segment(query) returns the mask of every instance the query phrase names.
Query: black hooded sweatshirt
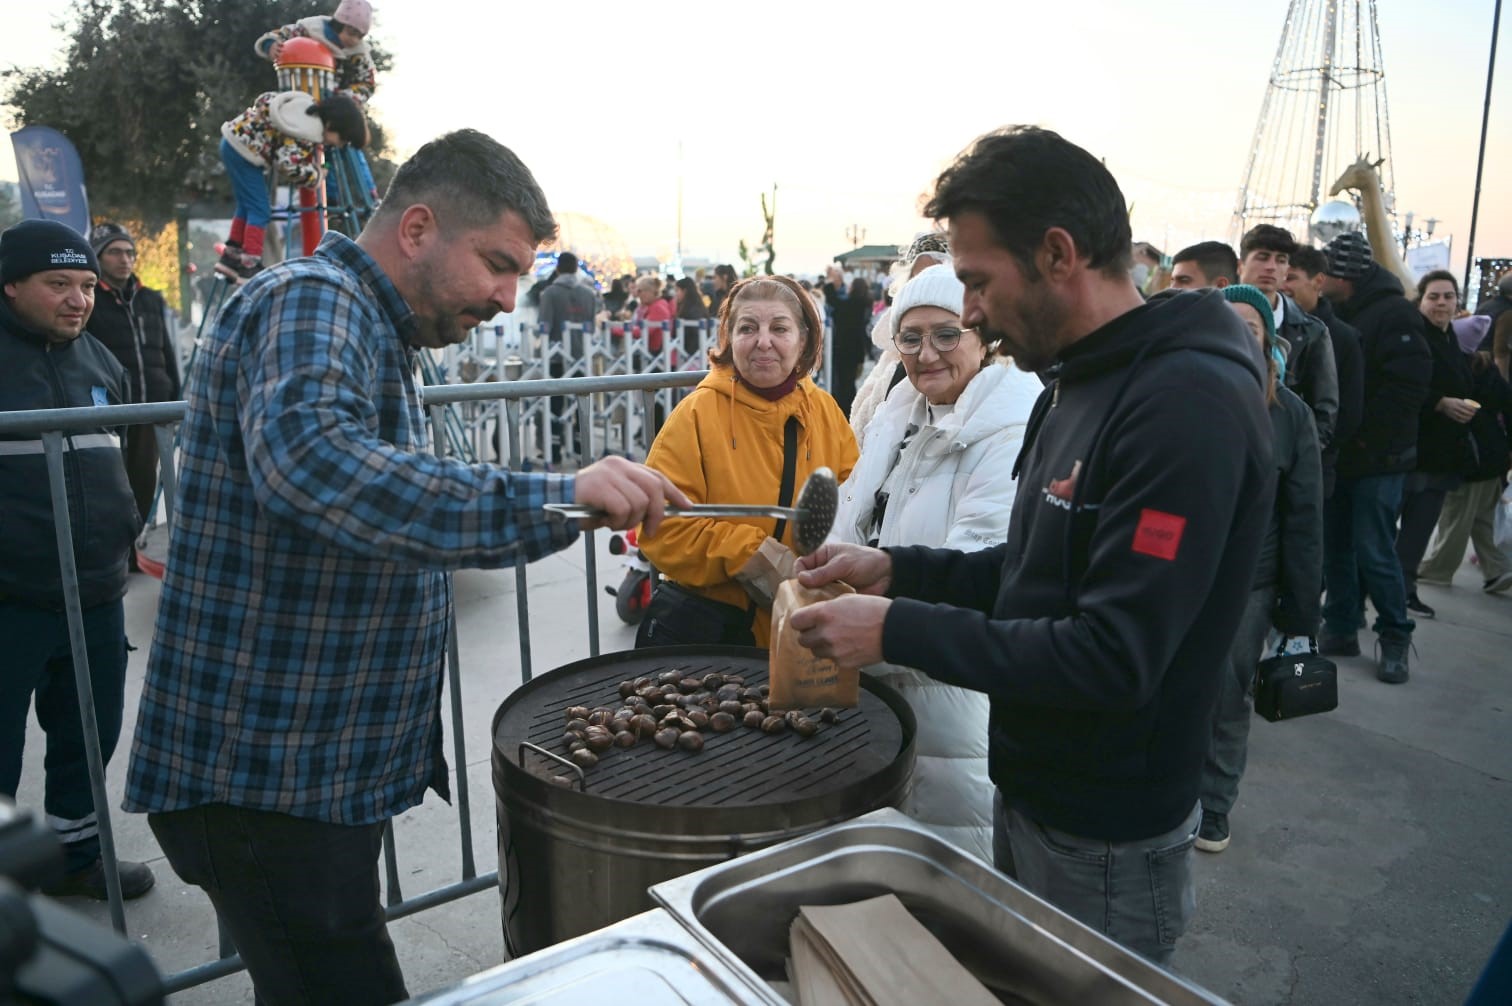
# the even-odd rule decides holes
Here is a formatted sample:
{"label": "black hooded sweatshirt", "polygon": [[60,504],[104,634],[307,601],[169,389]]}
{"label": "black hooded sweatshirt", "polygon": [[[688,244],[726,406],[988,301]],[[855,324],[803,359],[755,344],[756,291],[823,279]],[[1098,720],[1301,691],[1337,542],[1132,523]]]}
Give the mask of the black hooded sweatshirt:
{"label": "black hooded sweatshirt", "polygon": [[1338,476],[1349,478],[1405,473],[1416,468],[1419,410],[1428,391],[1433,359],[1422,335],[1422,314],[1404,296],[1400,280],[1376,263],[1371,263],[1366,275],[1354,281],[1354,293],[1345,303],[1336,305],[1340,317],[1358,329],[1362,339],[1363,387],[1361,422],[1352,438],[1339,442]]}
{"label": "black hooded sweatshirt", "polygon": [[975,553],[917,548],[891,549],[893,603],[883,626],[884,658],[991,697],[989,773],[1006,800],[1038,822],[1085,837],[1125,843],[1169,832],[1194,808],[1224,663],[1246,602],[1274,496],[1274,468],[1259,346],[1220,294],[1213,290],[1154,300],[1116,319],[1062,352],[1059,380],[1042,394],[1031,420],[1006,544]]}

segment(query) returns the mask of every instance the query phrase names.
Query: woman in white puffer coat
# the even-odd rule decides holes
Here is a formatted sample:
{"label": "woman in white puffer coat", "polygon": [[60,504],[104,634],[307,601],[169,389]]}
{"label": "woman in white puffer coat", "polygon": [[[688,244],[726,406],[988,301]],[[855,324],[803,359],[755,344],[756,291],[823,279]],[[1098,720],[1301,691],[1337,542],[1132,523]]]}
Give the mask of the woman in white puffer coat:
{"label": "woman in white puffer coat", "polygon": [[[858,465],[840,490],[840,505],[831,539],[878,546],[921,545],[973,551],[1001,543],[1006,537],[1015,488],[1011,475],[1031,410],[1043,387],[1035,375],[1024,373],[959,322],[964,289],[947,264],[926,268],[903,287],[891,308],[893,345],[899,352],[909,379],[894,388],[870,421]],[[936,682],[915,669],[880,663],[864,670],[899,690],[912,705],[918,721],[915,771],[901,811],[987,863],[992,863],[992,786],[987,773],[989,702],[984,694]]]}

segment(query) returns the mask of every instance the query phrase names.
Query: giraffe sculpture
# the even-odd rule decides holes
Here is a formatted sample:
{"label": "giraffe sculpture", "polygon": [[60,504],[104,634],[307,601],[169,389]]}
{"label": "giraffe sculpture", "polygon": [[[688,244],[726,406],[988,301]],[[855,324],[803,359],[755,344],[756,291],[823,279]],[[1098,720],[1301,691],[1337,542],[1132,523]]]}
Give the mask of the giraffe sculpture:
{"label": "giraffe sculpture", "polygon": [[1377,168],[1384,162],[1384,158],[1372,162],[1366,154],[1347,168],[1330,188],[1330,196],[1337,195],[1346,189],[1358,190],[1363,205],[1362,210],[1373,258],[1376,262],[1396,276],[1404,284],[1404,290],[1413,290],[1418,280],[1399,254],[1393,235],[1393,229],[1387,214]]}

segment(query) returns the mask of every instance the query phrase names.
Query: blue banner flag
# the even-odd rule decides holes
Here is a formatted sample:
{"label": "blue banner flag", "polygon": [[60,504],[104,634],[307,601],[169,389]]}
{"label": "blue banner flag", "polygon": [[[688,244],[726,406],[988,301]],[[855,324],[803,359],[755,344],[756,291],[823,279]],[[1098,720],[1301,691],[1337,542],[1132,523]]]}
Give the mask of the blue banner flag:
{"label": "blue banner flag", "polygon": [[69,226],[82,235],[89,234],[91,223],[81,162],[74,146],[65,136],[50,127],[30,125],[11,134],[18,170],[23,218],[56,220]]}

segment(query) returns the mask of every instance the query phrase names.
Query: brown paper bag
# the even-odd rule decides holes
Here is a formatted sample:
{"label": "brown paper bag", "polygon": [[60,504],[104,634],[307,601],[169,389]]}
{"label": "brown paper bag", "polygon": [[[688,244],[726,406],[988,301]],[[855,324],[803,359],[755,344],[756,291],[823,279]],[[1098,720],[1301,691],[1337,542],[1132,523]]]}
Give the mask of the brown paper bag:
{"label": "brown paper bag", "polygon": [[806,588],[791,578],[780,583],[772,608],[772,627],[769,664],[769,705],[772,710],[805,709],[821,707],[851,708],[859,702],[859,669],[841,668],[830,659],[820,659],[798,642],[798,633],[787,625],[791,613],[805,606],[855,592],[850,586],[836,581],[821,588]]}

